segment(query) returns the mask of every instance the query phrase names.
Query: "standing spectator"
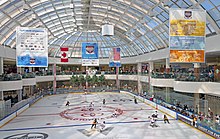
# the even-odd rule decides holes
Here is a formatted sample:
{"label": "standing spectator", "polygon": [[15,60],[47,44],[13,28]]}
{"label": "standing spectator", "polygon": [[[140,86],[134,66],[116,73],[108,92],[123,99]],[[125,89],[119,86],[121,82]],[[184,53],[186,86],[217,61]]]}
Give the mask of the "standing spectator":
{"label": "standing spectator", "polygon": [[197,127],[196,124],[197,124],[197,120],[196,116],[194,116],[193,121],[193,126],[196,127]]}

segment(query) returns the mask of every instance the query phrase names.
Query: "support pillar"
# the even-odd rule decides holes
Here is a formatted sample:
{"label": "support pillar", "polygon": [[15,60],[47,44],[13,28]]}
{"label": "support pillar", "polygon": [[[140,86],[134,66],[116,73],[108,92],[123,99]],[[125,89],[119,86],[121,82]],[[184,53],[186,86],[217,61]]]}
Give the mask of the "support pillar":
{"label": "support pillar", "polygon": [[53,67],[54,80],[53,81],[53,94],[56,94],[56,64],[54,64]]}
{"label": "support pillar", "polygon": [[4,100],[4,96],[3,91],[0,91],[0,101]]}
{"label": "support pillar", "polygon": [[22,100],[22,90],[16,90],[18,97],[18,102]]}
{"label": "support pillar", "polygon": [[0,59],[0,74],[1,76],[4,72],[3,62],[3,58],[1,56]]}
{"label": "support pillar", "polygon": [[143,90],[141,80],[140,81],[141,75],[142,63],[138,63],[137,65],[137,69],[138,75],[137,73],[138,85],[138,93],[139,95],[143,95]]}
{"label": "support pillar", "polygon": [[87,80],[89,75],[88,74],[89,70],[87,65],[86,68],[86,85],[85,89],[87,92],[88,88],[88,81]]}
{"label": "support pillar", "polygon": [[196,81],[200,80],[199,79],[200,70],[199,72],[200,64],[201,63],[195,63],[193,64],[194,66],[194,76],[196,77]]}
{"label": "support pillar", "polygon": [[29,92],[28,90],[30,96],[34,96],[33,95],[31,92],[31,87],[29,85],[28,88]]}
{"label": "support pillar", "polygon": [[33,71],[32,67],[29,67],[29,72],[33,72]]}
{"label": "support pillar", "polygon": [[21,73],[19,74],[23,73],[25,72],[23,72],[21,67],[17,67],[17,73]]}
{"label": "support pillar", "polygon": [[170,88],[168,87],[166,87],[166,102],[169,103],[170,101]]}
{"label": "support pillar", "polygon": [[200,108],[199,101],[200,100],[199,93],[194,93],[194,112],[198,114],[200,112]]}
{"label": "support pillar", "polygon": [[29,97],[32,95],[31,92],[30,86],[24,86],[23,89],[23,95]]}
{"label": "support pillar", "polygon": [[118,90],[120,90],[120,82],[118,77],[119,73],[119,67],[116,67],[116,85]]}
{"label": "support pillar", "polygon": [[169,73],[170,71],[170,62],[169,58],[166,58],[166,73]]}
{"label": "support pillar", "polygon": [[34,93],[34,86],[29,86],[30,90],[30,93],[33,97]]}
{"label": "support pillar", "polygon": [[152,73],[154,70],[154,63],[152,62],[148,62],[148,69],[149,73],[148,78],[148,82],[149,92],[148,90],[149,94],[149,95],[153,95],[154,94],[153,87],[152,85],[151,87],[151,79]]}

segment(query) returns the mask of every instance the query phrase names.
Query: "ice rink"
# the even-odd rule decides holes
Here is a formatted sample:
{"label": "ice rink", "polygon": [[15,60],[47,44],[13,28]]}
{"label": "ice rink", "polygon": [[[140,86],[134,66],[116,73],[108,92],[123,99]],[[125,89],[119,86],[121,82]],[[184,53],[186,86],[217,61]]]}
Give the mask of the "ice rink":
{"label": "ice rink", "polygon": [[[0,129],[0,138],[5,139],[210,139],[211,137],[198,130],[187,125],[169,116],[170,124],[163,122],[163,115],[165,114],[158,110],[158,119],[156,123],[159,127],[151,127],[149,118],[156,110],[150,106],[138,100],[138,104],[135,104],[133,96],[125,93],[112,93],[105,92],[101,93],[93,93],[85,95],[86,94],[75,93],[47,96],[41,99],[21,114]],[[90,129],[94,118],[97,118],[98,124],[96,128]],[[100,130],[100,124],[104,121],[106,122],[105,127],[101,132]],[[64,106],[68,100],[70,102],[70,106]],[[106,99],[106,104],[103,104],[103,99]],[[95,106],[89,106],[92,101]],[[115,112],[117,115],[113,116]]]}

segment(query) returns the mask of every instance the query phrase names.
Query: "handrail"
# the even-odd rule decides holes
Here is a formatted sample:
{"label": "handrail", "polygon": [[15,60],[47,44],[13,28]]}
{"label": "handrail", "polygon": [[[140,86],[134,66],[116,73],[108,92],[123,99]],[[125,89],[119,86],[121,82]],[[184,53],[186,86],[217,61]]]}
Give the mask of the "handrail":
{"label": "handrail", "polygon": [[[37,95],[39,96],[32,96],[32,97],[21,101],[17,103],[11,107],[11,106],[4,107],[3,109],[0,109],[1,113],[0,118],[0,120],[3,119],[9,115],[17,111],[23,107],[28,104],[31,105],[35,102],[40,98],[43,96],[41,95]],[[9,101],[9,105],[11,104]]]}

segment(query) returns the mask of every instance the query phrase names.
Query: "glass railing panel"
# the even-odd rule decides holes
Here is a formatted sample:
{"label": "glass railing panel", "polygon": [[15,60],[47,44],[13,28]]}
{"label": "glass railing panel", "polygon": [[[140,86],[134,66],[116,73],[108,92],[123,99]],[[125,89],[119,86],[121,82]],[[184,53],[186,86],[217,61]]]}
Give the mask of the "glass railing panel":
{"label": "glass railing panel", "polygon": [[11,81],[22,80],[22,76],[20,74],[16,73],[11,73],[9,74],[3,74],[1,78],[2,81]]}
{"label": "glass railing panel", "polygon": [[33,72],[29,72],[31,73],[26,73],[22,74],[22,78],[35,78],[35,73]]}

